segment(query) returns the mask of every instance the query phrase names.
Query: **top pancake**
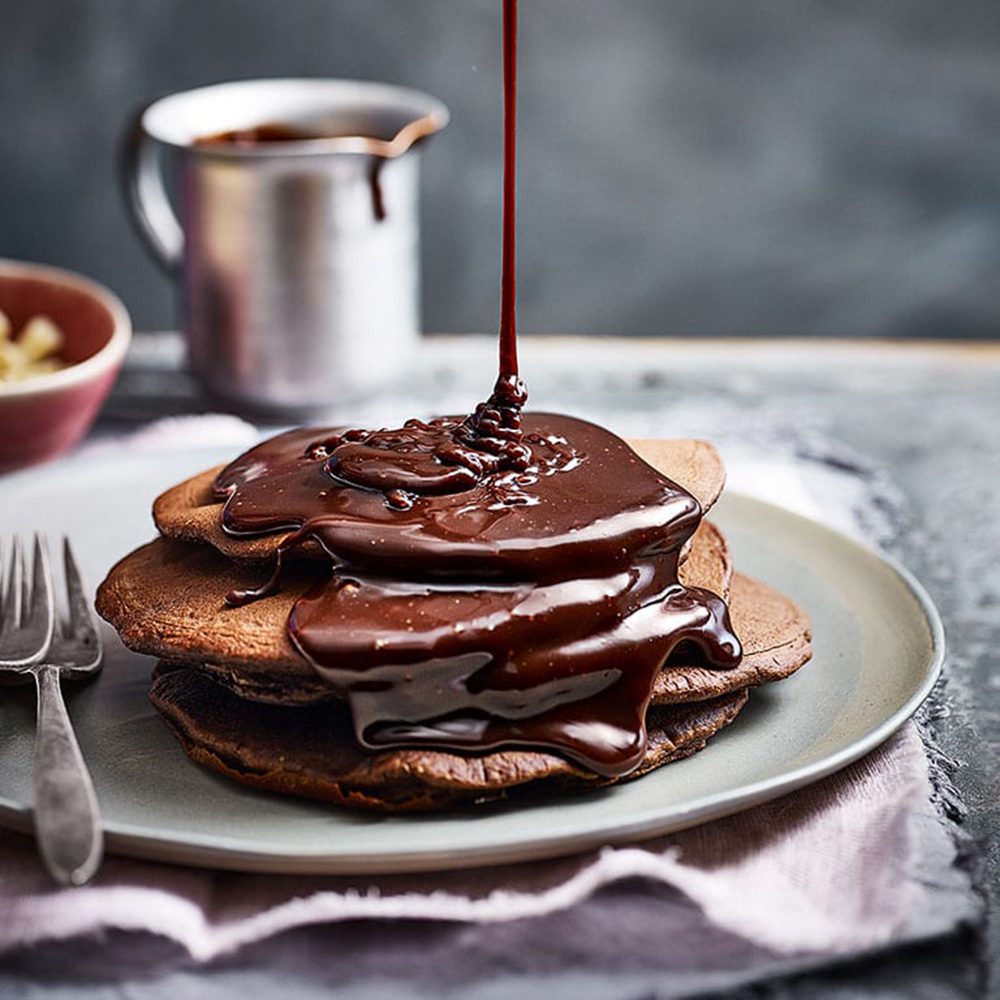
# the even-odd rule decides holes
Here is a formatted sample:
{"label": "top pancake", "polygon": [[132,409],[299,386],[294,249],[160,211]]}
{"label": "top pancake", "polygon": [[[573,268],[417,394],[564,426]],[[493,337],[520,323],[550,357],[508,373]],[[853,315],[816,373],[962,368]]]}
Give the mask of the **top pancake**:
{"label": "top pancake", "polygon": [[[274,557],[279,546],[289,533],[282,532],[256,537],[234,537],[223,530],[221,522],[222,504],[213,497],[213,482],[223,466],[202,473],[168,490],[154,502],[153,518],[161,533],[168,538],[209,544],[231,559],[253,561],[268,560]],[[716,502],[725,482],[724,466],[715,448],[710,443],[694,440],[628,441],[631,447],[643,460],[693,495],[705,512]],[[320,555],[318,546],[312,541],[301,548],[302,555]]]}

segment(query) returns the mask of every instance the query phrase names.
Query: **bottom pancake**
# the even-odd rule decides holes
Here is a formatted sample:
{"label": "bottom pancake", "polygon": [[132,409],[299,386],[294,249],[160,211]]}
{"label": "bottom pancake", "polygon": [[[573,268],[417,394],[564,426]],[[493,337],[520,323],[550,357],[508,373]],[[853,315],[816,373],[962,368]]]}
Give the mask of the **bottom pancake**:
{"label": "bottom pancake", "polygon": [[702,749],[709,738],[732,721],[747,702],[747,690],[739,690],[708,701],[650,708],[647,718],[649,744],[640,768],[617,780],[592,774],[554,754],[520,749],[505,750],[477,756],[430,750],[400,750],[369,753],[355,746],[349,712],[336,701],[297,708],[244,700],[194,667],[163,662],[154,671],[150,699],[193,760],[252,787],[388,812],[429,810],[505,797],[515,790],[545,788],[548,792],[599,787],[636,777]]}

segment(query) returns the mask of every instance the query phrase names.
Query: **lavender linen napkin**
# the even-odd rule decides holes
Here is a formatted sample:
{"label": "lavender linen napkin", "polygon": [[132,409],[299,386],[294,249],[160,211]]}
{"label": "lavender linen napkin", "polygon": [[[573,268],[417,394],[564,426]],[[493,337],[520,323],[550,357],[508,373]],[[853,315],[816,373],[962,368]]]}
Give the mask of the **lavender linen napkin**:
{"label": "lavender linen napkin", "polygon": [[[55,889],[41,873],[27,839],[0,833],[0,954],[53,954],[56,942],[80,964],[94,940],[110,933],[111,961],[126,969],[137,960],[135,950],[114,953],[115,931],[139,932],[148,952],[154,939],[173,943],[165,969],[182,979],[190,962],[214,967],[261,958],[293,967],[322,939],[324,982],[349,989],[392,983],[391,995],[437,995],[460,988],[463,995],[502,996],[530,981],[540,994],[637,995],[648,989],[667,997],[743,983],[782,971],[807,969],[835,958],[938,936],[975,917],[978,904],[956,860],[956,841],[936,804],[935,773],[913,722],[886,744],[846,771],[770,804],[660,840],[559,861],[468,872],[377,878],[292,878],[209,872],[109,858],[93,885],[77,890]],[[873,498],[871,480],[842,463],[805,462],[769,451],[766,458],[733,447],[726,454],[731,486],[775,500],[863,536],[872,534],[886,497]],[[200,432],[235,441],[254,432],[231,421],[205,418]],[[146,431],[164,445],[192,429],[188,420]]]}
{"label": "lavender linen napkin", "polygon": [[305,878],[221,874],[110,858],[92,886],[77,890],[56,889],[36,866],[30,841],[6,838],[0,849],[0,946],[31,945],[50,938],[66,939],[110,927],[151,932],[174,939],[200,962],[210,959],[304,924],[367,918],[503,922],[545,915],[577,905],[601,887],[633,878],[675,887],[698,905],[710,923],[774,952],[839,954],[883,944],[906,927],[909,914],[924,902],[913,869],[926,847],[912,821],[931,797],[925,755],[914,726],[908,726],[890,742],[842,774],[771,804],[662,840],[558,862],[424,876]]}

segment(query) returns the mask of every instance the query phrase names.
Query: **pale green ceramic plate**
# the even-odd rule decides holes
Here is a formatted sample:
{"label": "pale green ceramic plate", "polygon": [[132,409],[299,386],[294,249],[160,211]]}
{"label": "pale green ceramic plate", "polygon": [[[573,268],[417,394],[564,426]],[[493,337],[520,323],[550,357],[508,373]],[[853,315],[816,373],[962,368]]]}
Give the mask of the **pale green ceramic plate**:
{"label": "pale green ceramic plate", "polygon": [[[886,739],[915,711],[937,678],[944,652],[940,619],[922,588],[904,571],[834,531],[768,504],[730,495],[713,515],[728,535],[737,567],[791,594],[812,616],[815,659],[793,678],[754,693],[744,713],[703,752],[632,782],[605,791],[535,803],[424,817],[385,818],[250,791],[192,764],[145,700],[152,660],[127,652],[109,629],[104,674],[85,687],[66,686],[69,708],[95,780],[106,824],[108,849],[121,854],[195,865],[268,872],[339,873],[429,870],[542,858],[670,832],[739,810],[790,791],[847,765]],[[160,489],[227,456],[205,450],[193,453],[133,454],[70,462],[5,478],[0,486],[0,531],[69,533],[92,589],[115,560],[152,535],[149,505]],[[0,824],[29,831],[34,704],[31,689],[0,689]]]}

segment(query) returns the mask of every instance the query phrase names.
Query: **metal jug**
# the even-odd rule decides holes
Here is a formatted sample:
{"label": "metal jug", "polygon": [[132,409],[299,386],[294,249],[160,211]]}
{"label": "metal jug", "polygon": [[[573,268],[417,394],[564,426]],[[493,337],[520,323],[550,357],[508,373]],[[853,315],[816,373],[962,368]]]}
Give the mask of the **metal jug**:
{"label": "metal jug", "polygon": [[[162,97],[139,112],[126,144],[125,185],[133,215],[153,254],[180,283],[190,367],[213,397],[239,412],[282,418],[318,413],[332,404],[383,387],[401,372],[419,336],[418,142],[447,125],[448,111],[439,101],[419,92],[384,84],[325,79],[274,79],[225,83]],[[219,136],[272,124],[298,133],[281,141],[218,141]],[[166,147],[176,151],[178,219],[167,191],[160,152]]]}

